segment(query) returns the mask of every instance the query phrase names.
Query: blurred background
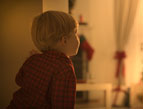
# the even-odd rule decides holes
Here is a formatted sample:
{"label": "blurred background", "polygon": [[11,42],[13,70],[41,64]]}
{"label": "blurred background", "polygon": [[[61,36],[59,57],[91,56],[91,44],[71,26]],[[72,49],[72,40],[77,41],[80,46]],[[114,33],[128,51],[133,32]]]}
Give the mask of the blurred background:
{"label": "blurred background", "polygon": [[[77,56],[71,58],[74,64],[78,82],[85,84],[87,83],[102,84],[111,84],[112,86],[111,106],[112,105],[117,108],[134,106],[134,104],[138,104],[139,107],[143,106],[143,94],[142,89],[138,89],[138,87],[142,87],[141,83],[142,78],[143,66],[143,11],[143,0],[87,0],[11,0],[1,0],[0,3],[0,86],[0,108],[2,109],[6,107],[9,103],[12,97],[13,92],[18,88],[15,82],[15,77],[20,67],[33,49],[37,50],[32,42],[30,30],[32,21],[34,17],[38,14],[48,10],[58,10],[63,11],[69,13],[76,18],[79,23],[79,29],[78,33],[80,37],[81,44],[80,49]],[[105,98],[104,91],[85,91],[77,92],[77,109],[85,109],[94,108],[105,107]],[[135,97],[131,99],[132,94]],[[138,98],[136,95],[137,92],[141,94],[137,94]]]}

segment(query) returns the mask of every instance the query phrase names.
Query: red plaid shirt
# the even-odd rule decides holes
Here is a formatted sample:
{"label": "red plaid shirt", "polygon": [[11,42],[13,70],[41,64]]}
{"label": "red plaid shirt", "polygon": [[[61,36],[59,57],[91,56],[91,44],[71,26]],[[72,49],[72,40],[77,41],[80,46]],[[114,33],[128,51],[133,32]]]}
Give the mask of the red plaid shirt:
{"label": "red plaid shirt", "polygon": [[43,109],[74,109],[75,100],[76,94],[76,78],[74,70],[73,65],[70,59],[62,53],[53,50],[49,50],[41,54],[36,54],[27,59],[21,68],[16,76],[16,82],[20,87],[20,89],[14,93],[13,98],[8,108],[9,109],[13,108],[14,109],[21,109],[26,108],[26,109],[30,108]]}

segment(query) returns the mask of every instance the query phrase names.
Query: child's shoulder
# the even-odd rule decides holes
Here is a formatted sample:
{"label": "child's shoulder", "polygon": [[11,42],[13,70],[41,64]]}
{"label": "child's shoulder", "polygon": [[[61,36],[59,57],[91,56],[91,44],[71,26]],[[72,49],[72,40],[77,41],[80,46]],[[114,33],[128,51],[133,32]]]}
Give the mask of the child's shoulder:
{"label": "child's shoulder", "polygon": [[42,54],[38,53],[36,54],[34,54],[30,56],[27,58],[28,60],[31,59],[35,59],[41,57]]}
{"label": "child's shoulder", "polygon": [[28,57],[25,61],[25,63],[28,63],[32,61],[38,60],[42,55],[38,53],[36,54],[34,54]]}

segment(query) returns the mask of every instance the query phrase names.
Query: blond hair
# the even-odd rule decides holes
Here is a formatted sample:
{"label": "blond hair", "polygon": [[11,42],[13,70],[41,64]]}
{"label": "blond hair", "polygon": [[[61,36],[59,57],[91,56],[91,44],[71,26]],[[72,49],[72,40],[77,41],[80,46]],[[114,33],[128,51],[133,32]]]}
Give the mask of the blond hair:
{"label": "blond hair", "polygon": [[47,50],[48,49],[61,39],[64,35],[64,37],[69,37],[70,32],[74,30],[78,26],[76,21],[71,15],[64,12],[56,11],[48,11],[46,12],[45,12],[35,17],[32,24],[32,29],[31,31],[32,35],[32,39],[36,47],[41,51]]}

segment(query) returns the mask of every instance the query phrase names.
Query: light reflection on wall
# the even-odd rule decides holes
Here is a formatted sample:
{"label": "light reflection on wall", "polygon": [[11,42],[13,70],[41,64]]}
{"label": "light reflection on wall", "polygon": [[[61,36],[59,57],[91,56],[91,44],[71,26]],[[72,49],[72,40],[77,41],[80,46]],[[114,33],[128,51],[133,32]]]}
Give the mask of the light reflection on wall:
{"label": "light reflection on wall", "polygon": [[135,44],[136,47],[132,46],[131,50],[132,49],[137,49],[135,50],[134,50],[134,54],[136,54],[135,57],[135,61],[130,63],[128,63],[130,67],[131,64],[131,67],[133,63],[135,63],[133,75],[129,75],[128,73],[128,81],[130,81],[130,83],[138,83],[141,77],[141,73],[143,70],[143,51],[141,51],[141,46],[143,42],[143,29],[142,31],[143,27],[143,0],[140,0],[138,6],[138,10],[136,16],[135,22],[133,30],[133,37],[136,37],[136,44],[135,42],[136,46]]}

